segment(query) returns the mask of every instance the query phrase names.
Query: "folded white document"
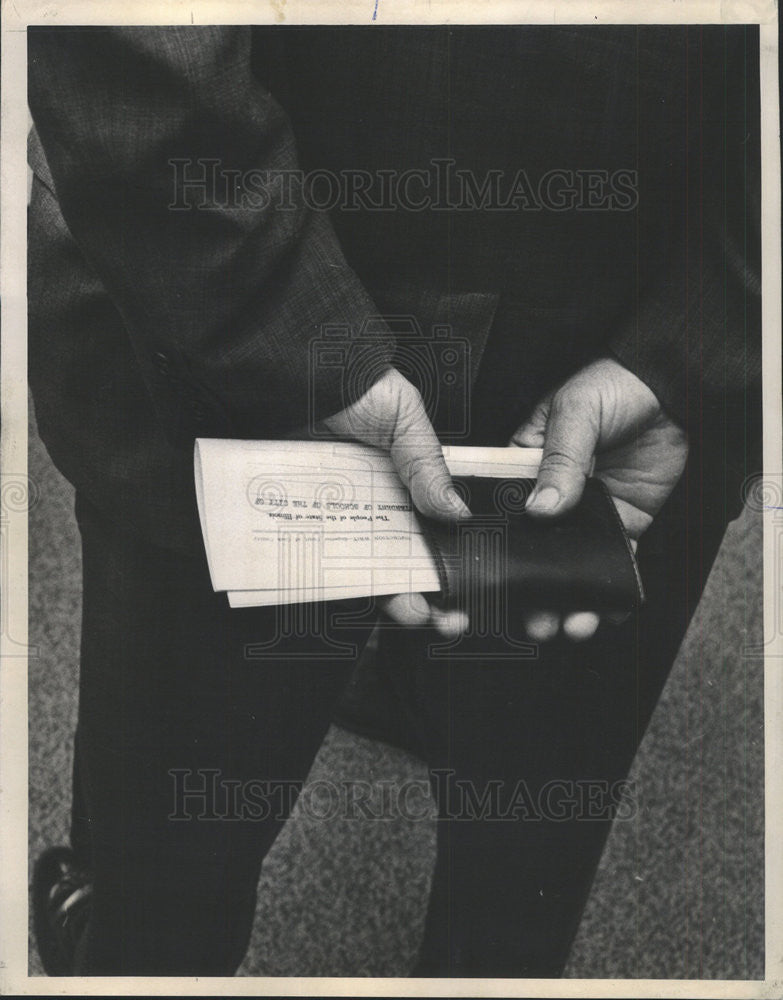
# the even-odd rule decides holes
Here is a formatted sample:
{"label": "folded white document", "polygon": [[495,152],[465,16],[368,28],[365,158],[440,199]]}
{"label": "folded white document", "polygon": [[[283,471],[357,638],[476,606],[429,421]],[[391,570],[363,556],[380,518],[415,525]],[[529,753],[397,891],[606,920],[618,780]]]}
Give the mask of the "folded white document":
{"label": "folded white document", "polygon": [[[195,481],[200,518],[212,584],[216,591],[226,591],[231,607],[287,604],[401,593],[436,592],[440,587],[437,569],[406,488],[402,484],[388,455],[368,446],[339,442],[261,441],[198,439],[195,446]],[[451,475],[535,478],[541,458],[541,449],[452,447],[442,449]]]}

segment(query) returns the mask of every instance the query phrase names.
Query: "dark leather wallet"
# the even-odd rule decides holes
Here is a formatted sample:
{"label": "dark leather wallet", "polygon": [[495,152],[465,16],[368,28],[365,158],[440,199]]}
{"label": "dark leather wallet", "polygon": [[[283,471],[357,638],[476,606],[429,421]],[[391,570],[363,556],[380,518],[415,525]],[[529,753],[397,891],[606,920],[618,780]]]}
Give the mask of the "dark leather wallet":
{"label": "dark leather wallet", "polygon": [[510,605],[567,610],[591,610],[621,617],[639,607],[645,598],[632,546],[605,485],[598,479],[589,479],[579,505],[561,518],[550,520],[535,519],[525,512],[525,503],[536,482],[531,479],[498,479],[482,477],[454,477],[455,485],[471,510],[472,518],[449,524],[428,519],[424,523],[430,537],[440,576],[442,601],[446,606],[470,609],[489,589],[506,587]]}

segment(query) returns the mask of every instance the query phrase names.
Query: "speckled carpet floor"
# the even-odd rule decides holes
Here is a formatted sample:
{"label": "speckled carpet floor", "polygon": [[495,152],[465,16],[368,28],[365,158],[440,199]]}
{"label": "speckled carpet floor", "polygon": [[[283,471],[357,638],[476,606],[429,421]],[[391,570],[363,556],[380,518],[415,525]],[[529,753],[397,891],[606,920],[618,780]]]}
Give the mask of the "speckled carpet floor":
{"label": "speckled carpet floor", "polygon": [[[763,977],[763,671],[757,649],[761,641],[761,516],[748,510],[731,528],[634,767],[638,807],[635,818],[614,825],[567,970],[569,977],[753,979]],[[435,821],[319,819],[298,807],[264,864],[252,943],[240,973],[244,975],[406,975],[416,953],[434,857]],[[53,467],[32,429],[28,473],[40,489],[30,515],[30,642],[38,648],[30,663],[30,860],[48,845],[67,841],[72,733],[77,682],[80,602],[80,557],[70,489]],[[309,779],[426,780],[426,769],[413,757],[336,729],[329,732]],[[31,941],[30,973],[41,974],[39,959]]]}

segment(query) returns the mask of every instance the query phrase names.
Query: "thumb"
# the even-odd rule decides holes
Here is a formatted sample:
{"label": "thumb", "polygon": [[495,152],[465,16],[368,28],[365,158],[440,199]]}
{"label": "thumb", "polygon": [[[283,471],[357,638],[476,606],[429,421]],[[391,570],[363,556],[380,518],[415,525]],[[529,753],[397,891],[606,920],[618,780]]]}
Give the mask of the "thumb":
{"label": "thumb", "polygon": [[600,401],[591,393],[576,388],[556,393],[552,400],[544,434],[543,455],[536,486],[525,507],[530,514],[543,517],[560,515],[573,508],[581,498],[598,439],[600,427]]}
{"label": "thumb", "polygon": [[361,398],[346,409],[326,419],[326,426],[334,433],[352,438],[388,451],[400,478],[411,494],[415,507],[426,516],[444,520],[455,520],[469,515],[469,511],[455,491],[438,440],[418,391],[399,371],[390,367]]}
{"label": "thumb", "polygon": [[390,445],[390,455],[400,478],[411,494],[416,509],[426,516],[442,520],[455,520],[469,515],[469,510],[455,490],[437,437],[418,393],[411,387],[412,391],[399,407]]}

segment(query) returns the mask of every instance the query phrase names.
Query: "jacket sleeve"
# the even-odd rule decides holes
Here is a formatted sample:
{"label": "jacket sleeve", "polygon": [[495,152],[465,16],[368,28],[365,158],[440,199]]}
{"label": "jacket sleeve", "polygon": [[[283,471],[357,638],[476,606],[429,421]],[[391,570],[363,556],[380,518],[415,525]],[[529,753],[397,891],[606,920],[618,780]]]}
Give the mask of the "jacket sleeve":
{"label": "jacket sleeve", "polygon": [[[340,410],[368,385],[366,378],[351,379],[345,368],[345,351],[319,352],[324,327],[357,328],[376,310],[344,258],[326,214],[307,208],[300,181],[294,140],[286,116],[251,71],[251,31],[244,28],[31,28],[29,35],[29,103],[64,218],[72,234],[119,309],[160,415],[175,438],[192,437],[192,404],[209,415],[200,432],[256,437],[283,433]],[[392,351],[383,334],[373,346],[372,371],[382,371]]]}
{"label": "jacket sleeve", "polygon": [[704,456],[713,454],[743,477],[760,461],[761,335],[760,276],[760,119],[758,97],[758,46],[755,28],[688,27],[676,95],[668,108],[652,108],[639,124],[640,188],[637,266],[639,294],[635,310],[624,319],[611,344],[614,355],[653,389],[668,412],[687,430],[692,447]]}

